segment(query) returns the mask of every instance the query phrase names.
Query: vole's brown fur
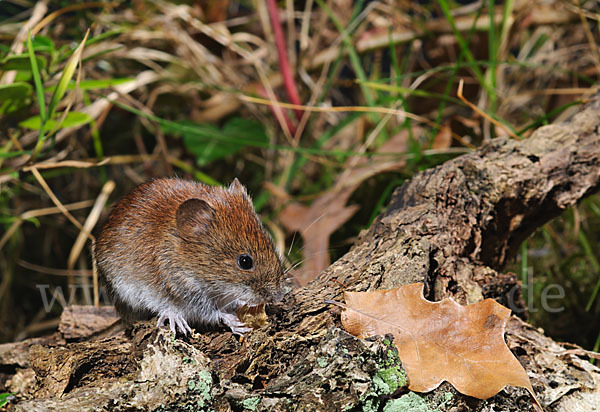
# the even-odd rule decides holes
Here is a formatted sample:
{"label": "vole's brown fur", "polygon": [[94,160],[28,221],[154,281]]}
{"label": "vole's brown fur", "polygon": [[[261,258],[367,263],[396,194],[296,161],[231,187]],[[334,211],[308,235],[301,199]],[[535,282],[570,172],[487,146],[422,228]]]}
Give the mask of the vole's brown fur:
{"label": "vole's brown fur", "polygon": [[[94,246],[94,254],[99,272],[120,313],[127,320],[153,315],[159,315],[159,326],[168,320],[172,329],[179,328],[184,334],[191,330],[188,324],[211,324],[224,323],[239,335],[249,330],[237,319],[236,309],[245,304],[254,305],[280,300],[283,294],[283,270],[270,238],[262,226],[245,188],[235,179],[228,189],[174,178],[153,180],[139,186],[121,200],[113,209]],[[243,269],[237,261],[243,254],[253,259],[253,267]]]}

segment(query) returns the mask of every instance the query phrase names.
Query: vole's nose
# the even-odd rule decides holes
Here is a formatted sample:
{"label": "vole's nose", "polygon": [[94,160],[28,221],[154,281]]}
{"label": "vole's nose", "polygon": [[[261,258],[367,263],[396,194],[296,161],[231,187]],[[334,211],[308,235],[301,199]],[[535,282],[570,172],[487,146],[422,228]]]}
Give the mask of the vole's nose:
{"label": "vole's nose", "polygon": [[278,302],[282,301],[284,296],[286,292],[284,288],[282,287],[278,287],[272,294],[272,298],[273,302]]}
{"label": "vole's nose", "polygon": [[265,303],[273,303],[280,302],[285,294],[285,290],[281,287],[276,287],[268,289],[263,289],[259,291],[260,296],[264,299]]}

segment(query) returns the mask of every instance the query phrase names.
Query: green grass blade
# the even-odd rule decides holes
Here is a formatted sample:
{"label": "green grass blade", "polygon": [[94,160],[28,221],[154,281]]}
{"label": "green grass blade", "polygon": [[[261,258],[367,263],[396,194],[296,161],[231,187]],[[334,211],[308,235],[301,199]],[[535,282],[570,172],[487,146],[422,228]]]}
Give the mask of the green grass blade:
{"label": "green grass blade", "polygon": [[194,175],[195,179],[204,183],[215,186],[222,186],[222,184],[208,175],[196,169],[192,166],[179,159],[174,158],[169,160],[174,166],[186,172]]}
{"label": "green grass blade", "polygon": [[0,407],[2,407],[8,403],[11,398],[14,394],[15,393],[1,393],[0,396]]}
{"label": "green grass blade", "polygon": [[403,184],[405,180],[403,179],[397,178],[388,183],[388,184],[379,197],[372,211],[367,224],[366,227],[370,227],[373,222],[377,216],[381,213],[393,190]]}
{"label": "green grass blade", "polygon": [[[443,95],[449,97],[454,85],[454,81],[465,58],[463,50],[461,49],[457,58],[456,64],[455,64],[450,73],[449,78],[446,84]],[[470,42],[471,39],[476,27],[476,23],[480,16],[482,9],[479,8],[467,35],[467,42]],[[440,124],[443,118],[444,110],[446,106],[446,100],[442,100],[438,108],[435,123]],[[429,141],[431,146],[433,144],[435,137],[439,131],[439,127],[434,127],[430,133]]]}
{"label": "green grass blade", "polygon": [[490,97],[496,96],[495,90],[491,88],[487,81],[485,79],[481,71],[475,61],[475,59],[468,46],[469,46],[458,29],[452,15],[447,0],[438,0],[446,19],[450,25],[457,41],[467,60],[472,66],[471,68],[476,77],[481,85],[486,91]]}
{"label": "green grass blade", "polygon": [[[84,125],[92,121],[90,114],[75,111],[64,114],[61,119],[50,119],[45,122],[46,129],[51,130]],[[40,130],[42,125],[40,116],[33,116],[19,123],[19,126],[34,130]]]}
{"label": "green grass blade", "polygon": [[513,0],[506,0],[504,4],[503,10],[503,14],[501,26],[500,37],[498,41],[498,47],[505,43],[508,35],[510,27],[508,23],[509,23],[509,18],[512,14],[514,9],[514,5],[515,1]]}
{"label": "green grass blade", "polygon": [[120,28],[116,29],[110,30],[100,34],[99,35],[89,39],[86,43],[89,46],[111,37],[116,36],[123,33],[125,30],[125,28]]}
{"label": "green grass blade", "polygon": [[32,152],[28,151],[13,151],[11,152],[0,152],[0,159],[11,158],[20,156],[24,155],[28,155]]}
{"label": "green grass blade", "polygon": [[[401,70],[400,63],[397,57],[396,50],[397,44],[393,42],[393,28],[390,26],[388,30],[389,42],[388,44],[392,68],[393,72],[393,76],[390,80],[389,84],[391,85],[395,84],[397,87],[401,87],[401,82],[400,77],[402,73],[402,68]],[[409,44],[412,45],[412,43]]]}
{"label": "green grass blade", "polygon": [[[45,123],[52,118],[60,101],[63,97],[74,74],[76,68],[80,60],[84,45],[89,34],[89,29],[85,35],[82,41],[66,64],[62,74],[52,96],[45,115],[42,119],[40,130],[40,137],[39,137],[30,160],[33,161],[38,155],[47,139],[44,135]],[[63,119],[55,125],[53,130],[57,129],[68,113],[66,109]]]}
{"label": "green grass blade", "polygon": [[[357,76],[361,83],[367,82],[367,78],[359,59],[358,54],[352,43],[348,33],[346,32],[344,27],[326,3],[322,0],[315,0],[328,16],[338,30],[343,36],[342,40],[347,50],[353,68]],[[366,102],[368,106],[374,106],[375,102],[369,89],[361,85],[361,88]]]}
{"label": "green grass blade", "polygon": [[[101,138],[99,133],[98,126],[95,119],[91,119],[90,124],[90,132],[92,137],[92,141],[96,156],[97,160],[104,160],[104,151]],[[82,93],[83,100],[86,107],[91,105],[91,100],[88,93],[85,89],[81,89]],[[104,183],[107,181],[106,170],[104,165],[99,169],[102,182]]]}
{"label": "green grass blade", "polygon": [[62,75],[55,89],[49,104],[48,107],[48,118],[51,118],[60,102],[67,90],[70,82],[74,74],[81,57],[85,43],[89,34],[89,29],[82,41],[65,65]]}
{"label": "green grass blade", "polygon": [[33,77],[36,88],[36,93],[39,107],[40,111],[40,115],[42,119],[46,120],[46,109],[44,95],[44,91],[41,79],[41,77],[34,51],[31,35],[28,35],[27,40],[27,45]]}
{"label": "green grass blade", "polygon": [[600,220],[600,208],[594,201],[590,200],[586,202],[587,204],[587,205],[595,216],[596,218]]}
{"label": "green grass blade", "polygon": [[521,135],[530,129],[540,127],[538,126],[549,124],[551,118],[556,116],[572,106],[583,104],[585,102],[582,100],[577,100],[572,102],[565,104],[545,114],[538,119],[526,126],[522,129],[516,132],[519,135]]}
{"label": "green grass blade", "polygon": [[[77,86],[76,82],[72,80],[68,83],[67,90],[72,90],[76,88],[81,91],[92,90],[104,89],[114,87],[135,80],[135,78],[131,77],[129,78],[118,78],[100,79],[84,80],[80,81],[79,86]],[[50,87],[46,89],[47,93],[53,89]]]}
{"label": "green grass blade", "polygon": [[[490,86],[494,91],[496,88],[496,73],[498,56],[497,55],[498,45],[496,40],[495,25],[495,4],[494,0],[488,0],[489,27],[488,28],[488,54],[490,62],[491,63],[487,73],[489,80]],[[490,95],[490,110],[495,112],[496,106],[496,93]]]}

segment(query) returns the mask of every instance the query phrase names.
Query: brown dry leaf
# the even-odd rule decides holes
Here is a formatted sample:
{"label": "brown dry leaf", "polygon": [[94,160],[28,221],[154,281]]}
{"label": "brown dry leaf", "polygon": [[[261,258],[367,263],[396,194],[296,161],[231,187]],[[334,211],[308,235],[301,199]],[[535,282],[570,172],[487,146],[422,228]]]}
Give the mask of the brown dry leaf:
{"label": "brown dry leaf", "polygon": [[438,132],[434,138],[432,146],[433,149],[446,149],[450,147],[452,143],[452,132],[449,124],[447,123],[440,127]]}
{"label": "brown dry leaf", "polygon": [[[304,286],[330,264],[329,249],[329,239],[332,233],[352,217],[360,206],[346,206],[347,201],[354,191],[364,180],[381,173],[402,168],[406,162],[406,158],[394,156],[377,156],[370,158],[362,157],[350,159],[346,164],[347,168],[339,177],[334,187],[321,195],[309,206],[294,202],[285,207],[279,215],[281,222],[288,230],[300,232],[304,243],[303,255],[305,259],[301,270],[295,272],[295,277],[300,285]],[[400,153],[406,151],[409,134],[406,129],[391,138],[379,148],[378,153]],[[413,127],[413,134],[422,134],[422,129],[418,127]]]}
{"label": "brown dry leaf", "polygon": [[[358,187],[364,180],[381,173],[400,169],[406,165],[406,158],[395,156],[376,156],[369,158],[365,157],[351,158],[346,164],[346,170],[339,178],[335,188]],[[404,129],[388,139],[377,151],[378,154],[393,153],[402,153],[407,151],[409,138],[410,134],[408,129]],[[412,128],[412,134],[417,136],[423,133],[423,129],[417,126]]]}
{"label": "brown dry leaf", "polygon": [[360,338],[365,338],[375,335],[393,334],[400,358],[409,378],[409,389],[420,392],[432,391],[445,380],[449,382],[461,393],[481,399],[487,399],[508,385],[522,387],[528,390],[535,400],[534,392],[526,372],[504,342],[505,327],[511,311],[493,300],[488,299],[465,307],[450,299],[445,299],[439,302],[429,302],[423,298],[423,284],[417,283],[386,291],[366,292],[345,292],[346,309],[342,314],[342,323],[348,332]]}
{"label": "brown dry leaf", "polygon": [[280,219],[282,223],[288,230],[300,232],[304,242],[303,252],[305,259],[302,270],[296,273],[295,278],[301,286],[305,285],[329,265],[329,237],[358,210],[358,206],[344,206],[354,190],[353,187],[336,192],[328,192],[320,197],[309,207],[296,202],[289,205],[280,213]]}
{"label": "brown dry leaf", "polygon": [[237,310],[237,314],[239,319],[247,326],[253,328],[259,328],[268,324],[268,318],[265,311],[265,304],[259,304],[261,305],[251,306],[244,305]]}

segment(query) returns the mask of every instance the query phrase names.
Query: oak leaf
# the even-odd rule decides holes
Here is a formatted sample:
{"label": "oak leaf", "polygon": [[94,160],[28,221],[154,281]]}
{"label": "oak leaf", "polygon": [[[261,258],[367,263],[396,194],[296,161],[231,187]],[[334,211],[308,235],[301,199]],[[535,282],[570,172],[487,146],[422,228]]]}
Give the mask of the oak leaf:
{"label": "oak leaf", "polygon": [[365,338],[375,335],[392,334],[404,368],[409,379],[409,389],[419,392],[427,392],[433,390],[445,380],[449,382],[461,393],[481,399],[487,399],[508,385],[523,387],[531,393],[535,406],[539,407],[526,372],[507,346],[503,336],[511,310],[489,299],[465,307],[450,299],[445,299],[439,302],[429,302],[423,296],[423,284],[417,283],[386,291],[366,292],[345,292],[346,309],[342,314],[342,324],[348,332],[360,338]]}

